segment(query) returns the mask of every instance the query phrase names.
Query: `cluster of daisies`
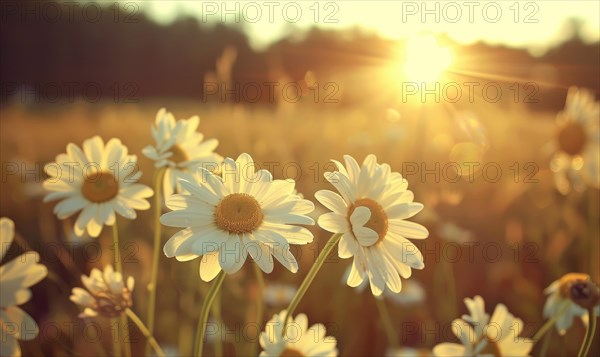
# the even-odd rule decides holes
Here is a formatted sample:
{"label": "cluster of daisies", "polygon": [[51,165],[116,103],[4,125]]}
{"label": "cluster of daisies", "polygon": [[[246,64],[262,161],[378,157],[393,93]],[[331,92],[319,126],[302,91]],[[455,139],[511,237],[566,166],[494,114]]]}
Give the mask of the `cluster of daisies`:
{"label": "cluster of daisies", "polygon": [[[53,210],[60,220],[77,214],[73,228],[76,235],[100,236],[104,226],[112,226],[115,243],[118,247],[117,215],[130,220],[136,219],[136,211],[152,208],[148,200],[155,194],[158,232],[155,237],[165,255],[183,262],[200,258],[199,277],[213,284],[203,304],[195,346],[196,354],[201,356],[208,310],[225,276],[239,271],[249,256],[263,273],[272,273],[275,260],[293,273],[298,272],[298,262],[290,250],[290,245],[304,245],[313,242],[313,233],[305,227],[316,224],[310,216],[316,206],[296,191],[294,180],[277,179],[267,170],[257,168],[249,154],[243,153],[236,158],[224,158],[214,152],[219,143],[214,139],[206,140],[198,131],[199,117],[178,120],[162,108],[152,129],[154,144],[143,149],[143,154],[155,162],[155,189],[138,182],[142,174],[137,169],[137,158],[117,139],[90,138],[80,147],[72,143],[45,168],[48,178],[43,184],[48,193],[44,201],[58,201]],[[267,321],[260,336],[261,356],[337,356],[336,338],[327,335],[323,324],[309,325],[305,314],[293,316],[294,310],[329,252],[336,246],[339,258],[353,258],[345,279],[348,286],[363,290],[367,285],[378,301],[381,296],[399,296],[409,290],[422,297],[422,288],[407,284],[413,269],[424,269],[423,255],[412,241],[428,238],[429,232],[425,227],[409,220],[424,208],[415,201],[406,179],[370,154],[360,163],[347,154],[341,162],[333,160],[337,171],[325,173],[324,177],[336,190],[319,190],[314,198],[329,211],[317,217],[318,226],[333,234],[299,289],[279,287],[270,301],[283,300],[290,305]],[[440,343],[431,351],[438,356],[527,356],[538,338],[521,338],[523,323],[499,303],[491,316],[486,313],[483,298],[465,299],[470,314],[454,321],[451,329],[461,343]],[[89,276],[82,276],[83,288],[74,287],[70,299],[82,308],[81,317],[130,318],[140,329],[157,355],[165,354],[153,336],[153,303],[144,322],[133,311],[134,278],[123,276],[119,255],[115,253],[115,265],[92,270]],[[15,339],[28,340],[38,335],[35,321],[17,306],[29,300],[31,295],[29,288],[48,274],[35,252],[0,266],[2,289],[0,317],[3,335],[9,335],[8,343],[2,343],[1,355],[18,356],[21,351]],[[565,111],[559,115],[562,124],[557,143],[563,152],[553,160],[572,177],[579,171],[585,181],[595,185],[591,172],[598,174],[598,157],[582,159],[582,155],[591,155],[598,142],[598,135],[588,135],[588,130],[599,130],[591,121],[593,114],[598,115],[598,104],[585,91],[569,91]],[[600,296],[597,286],[585,274],[568,274],[548,287],[544,315],[563,335],[577,316],[586,324],[598,313]],[[14,236],[13,221],[1,219],[1,259]],[[179,229],[165,244],[161,243],[160,224]],[[152,302],[156,293],[155,287],[148,289]],[[579,159],[571,157],[565,165],[565,155],[579,155]],[[558,186],[565,188],[565,181],[557,180]],[[170,211],[162,215],[163,203]],[[153,273],[158,270],[156,258]]]}

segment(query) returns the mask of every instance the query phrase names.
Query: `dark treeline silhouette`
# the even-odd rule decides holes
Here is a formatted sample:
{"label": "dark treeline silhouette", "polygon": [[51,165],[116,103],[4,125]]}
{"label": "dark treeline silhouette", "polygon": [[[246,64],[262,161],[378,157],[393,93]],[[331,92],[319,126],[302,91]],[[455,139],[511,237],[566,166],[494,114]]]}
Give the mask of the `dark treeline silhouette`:
{"label": "dark treeline silhouette", "polygon": [[[231,74],[231,82],[240,84],[278,80],[283,74],[292,81],[301,81],[307,71],[311,70],[323,77],[377,67],[393,61],[395,42],[355,30],[341,36],[338,31],[311,29],[302,41],[281,40],[263,51],[255,51],[250,47],[247,37],[240,28],[220,24],[203,27],[195,18],[183,17],[167,26],[161,26],[139,12],[132,19],[123,8],[104,8],[103,16],[93,21],[80,9],[69,14],[63,3],[55,3],[63,12],[59,19],[51,18],[38,7],[38,14],[24,13],[18,2],[2,2],[2,12],[0,20],[0,72],[2,84],[2,101],[6,102],[21,89],[52,92],[57,85],[63,92],[72,87],[75,96],[81,93],[81,88],[92,83],[103,90],[103,96],[114,95],[126,100],[128,94],[136,98],[161,97],[200,98],[203,94],[203,84],[208,73],[216,71],[215,64],[226,48],[234,47],[237,55]],[[559,108],[569,85],[586,86],[598,92],[600,88],[599,69],[600,53],[598,44],[585,44],[576,36],[550,51],[543,57],[537,59],[524,50],[490,46],[480,43],[459,48],[466,60],[456,65],[467,71],[541,82],[541,103],[536,104],[538,109]],[[349,95],[341,100],[349,106],[358,97]]]}

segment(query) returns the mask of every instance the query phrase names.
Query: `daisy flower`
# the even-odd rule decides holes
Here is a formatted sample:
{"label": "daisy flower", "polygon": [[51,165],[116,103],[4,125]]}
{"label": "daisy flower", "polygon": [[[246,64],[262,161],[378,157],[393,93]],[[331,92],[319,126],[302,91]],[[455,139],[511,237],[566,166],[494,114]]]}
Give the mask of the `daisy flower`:
{"label": "daisy flower", "polygon": [[[31,340],[38,335],[39,329],[33,318],[18,306],[23,304],[30,300],[31,292],[29,288],[47,276],[49,270],[43,265],[38,263],[40,258],[38,252],[28,252],[0,266],[0,332],[2,336],[0,347],[0,356],[21,356],[21,350],[17,340]],[[4,258],[14,238],[14,222],[7,218],[0,218],[0,261]]]}
{"label": "daisy flower", "polygon": [[407,347],[399,347],[401,348],[387,350],[385,356],[390,357],[429,357],[433,356],[432,351],[427,349],[419,349]]}
{"label": "daisy flower", "polygon": [[72,289],[72,294],[70,300],[84,308],[83,312],[79,314],[79,318],[102,316],[110,318],[118,317],[128,308],[132,306],[132,291],[134,287],[134,281],[133,277],[128,277],[125,284],[122,274],[114,271],[111,265],[107,265],[103,272],[96,268],[93,268],[89,276],[82,275],[81,279],[86,289],[76,287]]}
{"label": "daisy flower", "polygon": [[463,315],[462,319],[455,319],[452,324],[452,331],[460,340],[462,344],[450,343],[442,343],[435,346],[433,352],[435,356],[451,356],[455,357],[462,356],[510,356],[515,357],[528,356],[533,346],[533,341],[526,338],[518,337],[522,332],[524,325],[522,320],[513,316],[502,303],[497,305],[491,318],[485,311],[484,299],[477,295],[474,299],[465,298],[465,303],[471,315]]}
{"label": "daisy flower", "polygon": [[225,159],[223,167],[222,178],[202,168],[187,179],[180,179],[180,185],[190,194],[174,194],[165,203],[172,211],[161,216],[161,222],[167,226],[184,228],[169,239],[163,250],[167,257],[176,257],[180,262],[203,256],[200,266],[200,276],[205,281],[210,281],[222,270],[229,274],[237,272],[242,266],[249,254],[264,272],[269,273],[273,270],[273,256],[290,271],[294,272],[298,270],[297,262],[289,250],[289,244],[308,244],[314,239],[312,233],[304,228],[292,224],[314,224],[313,220],[306,215],[314,210],[314,204],[293,194],[295,183],[291,180],[273,180],[271,173],[266,170],[255,171],[253,160],[248,154],[241,154],[236,161],[230,158]]}
{"label": "daisy flower", "polygon": [[557,115],[557,131],[555,139],[551,146],[554,153],[551,160],[551,169],[554,173],[554,179],[556,187],[561,193],[566,194],[573,188],[578,191],[582,191],[586,185],[595,188],[600,188],[600,123],[598,119],[600,115],[600,103],[594,99],[594,93],[585,89],[571,87],[568,91],[564,110]]}
{"label": "daisy flower", "polygon": [[223,160],[221,156],[213,152],[218,145],[218,140],[214,139],[204,140],[203,134],[197,132],[200,117],[194,116],[188,119],[175,120],[174,115],[162,108],[158,111],[151,134],[155,141],[155,146],[147,146],[142,151],[145,156],[155,161],[155,168],[166,168],[163,184],[164,198],[168,197],[176,191],[181,193],[181,187],[178,183],[178,178],[184,178],[186,173],[196,171],[200,166],[212,170],[217,169]]}
{"label": "daisy flower", "polygon": [[298,314],[295,319],[290,319],[287,324],[286,335],[282,336],[284,320],[288,311],[284,310],[274,315],[267,323],[265,327],[265,331],[261,333],[259,341],[263,350],[259,356],[264,357],[316,357],[337,356],[336,339],[330,336],[326,336],[326,330],[324,325],[320,324],[315,324],[309,328],[306,314]]}
{"label": "daisy flower", "polygon": [[374,155],[366,156],[361,168],[352,156],[344,156],[346,167],[337,161],[333,160],[339,171],[325,173],[325,178],[338,190],[339,194],[326,190],[318,191],[315,195],[318,201],[332,212],[321,215],[318,220],[318,225],[329,232],[343,234],[338,247],[339,258],[354,258],[351,270],[346,283],[352,287],[358,286],[368,277],[372,293],[377,296],[381,294],[387,286],[390,290],[397,293],[401,291],[402,285],[400,277],[406,279],[411,276],[411,268],[420,269],[424,268],[423,257],[418,248],[406,238],[423,239],[428,237],[428,230],[419,224],[405,220],[423,209],[423,204],[413,202],[413,193],[407,189],[408,183],[398,172],[392,172],[388,164],[378,164]]}
{"label": "daisy flower", "polygon": [[[405,306],[420,304],[425,302],[426,297],[426,293],[421,283],[413,279],[404,282],[402,290],[398,293],[395,293],[388,289],[385,290],[382,295],[377,298],[384,298],[398,305]],[[361,293],[368,287],[368,281],[366,279],[354,289],[357,293]],[[349,266],[346,270],[342,278],[342,282],[345,283],[352,270],[352,266]]]}
{"label": "daisy flower", "polygon": [[54,208],[54,212],[60,219],[64,219],[76,213],[81,211],[74,225],[75,235],[80,236],[86,232],[92,237],[98,237],[104,225],[113,226],[116,220],[115,212],[128,219],[136,219],[136,210],[146,210],[151,206],[146,199],[154,194],[151,188],[137,183],[142,172],[135,172],[137,165],[137,156],[128,154],[128,150],[119,139],[113,138],[105,144],[100,137],[96,136],[83,142],[83,150],[73,143],[67,144],[67,152],[56,156],[56,162],[45,165],[45,172],[50,176],[44,183],[44,188],[51,192],[45,196],[44,202],[62,200]]}
{"label": "daisy flower", "polygon": [[556,328],[560,335],[564,335],[568,329],[572,326],[574,318],[579,317],[586,326],[589,322],[588,311],[589,308],[594,308],[596,312],[596,316],[600,315],[600,290],[592,281],[590,275],[579,273],[570,273],[555,281],[546,288],[545,292],[548,296],[544,307],[543,314],[544,318],[551,318],[557,315]]}

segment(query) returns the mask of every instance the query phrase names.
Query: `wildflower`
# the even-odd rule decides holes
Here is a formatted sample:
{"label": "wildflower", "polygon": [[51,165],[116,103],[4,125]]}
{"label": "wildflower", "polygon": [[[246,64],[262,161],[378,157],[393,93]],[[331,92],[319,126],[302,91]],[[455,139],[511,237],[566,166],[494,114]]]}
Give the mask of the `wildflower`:
{"label": "wildflower", "polygon": [[[43,265],[38,263],[40,259],[38,252],[26,252],[26,253],[0,266],[0,332],[2,336],[2,342],[0,346],[0,356],[21,356],[21,350],[17,340],[30,340],[38,336],[39,330],[33,318],[18,306],[23,304],[30,300],[31,292],[29,288],[47,276],[49,270]],[[0,261],[5,256],[14,238],[14,222],[7,218],[0,218]]]}
{"label": "wildflower", "polygon": [[175,192],[181,192],[181,188],[178,183],[178,178],[184,178],[188,173],[193,172],[202,167],[209,169],[216,169],[224,159],[213,151],[218,145],[218,139],[205,140],[202,133],[197,132],[200,117],[194,116],[188,119],[176,120],[173,115],[162,107],[157,114],[155,124],[152,128],[152,135],[155,141],[155,146],[146,146],[142,151],[144,155],[155,161],[155,168],[166,168],[163,184],[164,198],[168,197]]}
{"label": "wildflower", "polygon": [[471,315],[463,315],[462,319],[455,319],[452,324],[452,331],[460,340],[462,344],[450,343],[442,343],[435,346],[433,350],[435,356],[494,356],[498,357],[507,356],[515,357],[528,356],[533,344],[530,339],[518,337],[522,332],[524,325],[522,320],[513,316],[502,303],[497,305],[491,318],[485,311],[484,299],[477,295],[474,299],[465,298],[465,303]]}
{"label": "wildflower", "polygon": [[61,200],[54,208],[54,212],[60,220],[69,217],[77,212],[81,211],[74,225],[75,235],[80,236],[86,232],[92,237],[98,237],[104,225],[113,226],[116,220],[116,213],[128,219],[136,219],[136,210],[146,210],[151,206],[146,199],[154,193],[149,187],[136,183],[141,176],[141,172],[136,172],[137,156],[128,154],[128,150],[119,139],[113,138],[105,144],[100,137],[96,136],[83,142],[83,150],[73,143],[67,144],[67,152],[56,156],[56,162],[45,165],[45,172],[50,176],[44,183],[44,188],[51,192],[46,195],[44,202]]}
{"label": "wildflower", "polygon": [[333,159],[339,171],[325,173],[325,178],[338,190],[339,194],[326,190],[318,191],[314,197],[332,212],[321,215],[318,220],[319,226],[330,232],[343,234],[338,247],[339,258],[354,258],[351,270],[347,282],[348,286],[357,287],[368,277],[372,293],[377,296],[383,292],[386,286],[392,291],[397,293],[401,291],[402,285],[400,277],[407,279],[411,276],[411,268],[420,269],[424,267],[423,256],[415,245],[406,238],[423,239],[428,237],[428,230],[419,224],[405,220],[422,210],[423,204],[413,202],[414,196],[407,188],[409,183],[398,173],[392,172],[388,164],[378,164],[374,155],[366,156],[361,168],[352,156],[344,156],[346,167]]}
{"label": "wildflower", "polygon": [[600,114],[600,102],[596,101],[592,92],[585,89],[572,87],[568,92],[564,110],[557,115],[557,131],[555,140],[551,145],[554,152],[551,161],[551,169],[554,173],[554,179],[556,187],[561,193],[566,194],[573,188],[580,192],[587,186],[600,188],[600,125],[598,121]]}
{"label": "wildflower", "polygon": [[543,312],[544,317],[549,318],[559,315],[556,321],[556,328],[560,335],[564,335],[568,329],[572,326],[574,318],[579,316],[585,325],[589,324],[588,309],[593,308],[596,310],[596,316],[600,315],[600,289],[592,281],[590,275],[579,273],[570,273],[565,275],[548,286],[544,291],[548,295]]}
{"label": "wildflower", "polygon": [[333,357],[338,355],[338,351],[336,347],[336,339],[330,336],[326,336],[326,330],[324,325],[318,323],[308,328],[308,320],[306,314],[298,314],[295,319],[288,320],[285,336],[282,336],[284,321],[287,311],[283,310],[279,314],[275,314],[266,324],[265,331],[260,334],[260,344],[263,349],[259,356],[262,357]]}
{"label": "wildflower", "polygon": [[103,272],[96,268],[93,268],[89,276],[83,275],[81,279],[86,289],[76,287],[72,289],[72,294],[69,299],[84,308],[83,312],[79,314],[79,318],[94,317],[99,315],[110,318],[118,317],[128,308],[132,306],[132,293],[134,286],[134,281],[133,277],[128,277],[125,285],[122,274],[113,270],[112,266],[107,265]]}
{"label": "wildflower", "polygon": [[205,169],[201,169],[188,180],[182,179],[178,181],[189,194],[176,194],[167,199],[166,204],[173,211],[162,215],[161,222],[167,226],[184,228],[171,237],[165,245],[163,250],[167,257],[175,257],[182,262],[203,256],[200,266],[200,276],[205,281],[210,281],[222,270],[229,274],[237,272],[242,266],[249,254],[264,272],[269,273],[273,270],[273,256],[290,271],[294,272],[298,270],[297,262],[289,250],[289,244],[307,244],[313,240],[313,234],[306,229],[293,224],[314,224],[313,220],[306,215],[315,209],[312,203],[293,194],[295,183],[291,180],[273,180],[271,173],[266,170],[255,171],[253,160],[248,154],[241,154],[236,161],[227,157],[224,162],[222,177],[217,176]]}

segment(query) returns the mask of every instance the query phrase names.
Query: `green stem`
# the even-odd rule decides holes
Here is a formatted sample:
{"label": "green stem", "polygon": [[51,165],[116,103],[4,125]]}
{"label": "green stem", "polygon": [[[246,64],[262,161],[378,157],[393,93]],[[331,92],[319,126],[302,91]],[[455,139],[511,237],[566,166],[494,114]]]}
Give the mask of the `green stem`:
{"label": "green stem", "polygon": [[122,273],[122,266],[120,256],[120,249],[119,238],[117,222],[115,220],[115,222],[112,227],[113,239],[114,251],[114,255],[115,271],[121,273]]}
{"label": "green stem", "polygon": [[583,341],[578,354],[578,357],[586,357],[588,354],[592,344],[595,333],[597,322],[597,318],[594,307],[588,309],[588,314],[589,320],[588,325],[586,329],[586,334]]}
{"label": "green stem", "polygon": [[[256,323],[258,330],[262,330],[261,328],[263,312],[264,298],[264,281],[263,274],[261,270],[257,264],[253,264],[257,282],[258,288],[257,302],[256,309]],[[258,344],[259,343],[255,342],[251,344],[250,356],[258,356]]]}
{"label": "green stem", "polygon": [[534,343],[537,343],[544,335],[556,322],[564,313],[567,309],[571,301],[567,300],[566,299],[561,305],[557,314],[556,314],[543,325],[534,336],[532,339]]}
{"label": "green stem", "polygon": [[217,276],[203,302],[199,318],[196,332],[195,343],[196,348],[195,349],[197,357],[201,357],[203,348],[206,325],[210,308],[224,280],[225,276],[225,272],[221,271]]}
{"label": "green stem", "polygon": [[122,356],[122,352],[120,343],[119,324],[119,320],[118,318],[117,318],[112,319],[115,328],[111,328],[112,342],[113,355],[116,357],[120,357]]}
{"label": "green stem", "polygon": [[215,297],[214,302],[212,305],[212,312],[213,318],[215,322],[219,327],[219,333],[217,337],[214,341],[214,348],[215,356],[223,356],[223,351],[222,336],[221,332],[224,327],[224,323],[221,317],[221,295],[219,290]]}
{"label": "green stem", "polygon": [[544,339],[541,350],[540,351],[540,357],[545,357],[548,347],[550,339],[551,335],[552,337],[552,332],[548,333],[544,336]]}
{"label": "green stem", "polygon": [[159,357],[163,357],[166,355],[162,349],[148,329],[141,320],[131,309],[127,308],[125,311],[127,316],[134,322],[145,337],[152,348],[156,353]]}
{"label": "green stem", "polygon": [[[155,172],[154,179],[154,234],[153,257],[150,283],[148,284],[147,289],[149,294],[147,316],[147,326],[152,336],[154,332],[157,283],[159,260],[160,256],[161,230],[160,217],[162,210],[162,192],[161,188],[166,168],[162,167]],[[150,355],[150,341],[148,340],[145,350],[146,355]]]}
{"label": "green stem", "polygon": [[335,233],[326,244],[324,248],[319,255],[317,259],[309,271],[303,282],[290,303],[287,309],[287,313],[284,321],[284,325],[282,331],[282,336],[285,336],[287,328],[287,323],[304,295],[308,289],[329,254],[337,244],[341,238],[343,234]]}
{"label": "green stem", "polygon": [[[123,342],[124,346],[125,356],[130,357],[131,355],[131,347],[129,341],[129,334],[127,321],[124,315],[119,318],[115,320],[117,324],[116,329],[119,342]],[[120,246],[119,241],[118,226],[116,220],[112,227],[113,237],[114,251],[115,271],[119,273],[124,277],[120,255]]]}
{"label": "green stem", "polygon": [[375,298],[376,303],[381,319],[388,341],[388,342],[392,349],[397,349],[399,346],[397,340],[397,335],[393,326],[393,324],[384,301],[383,298]]}

